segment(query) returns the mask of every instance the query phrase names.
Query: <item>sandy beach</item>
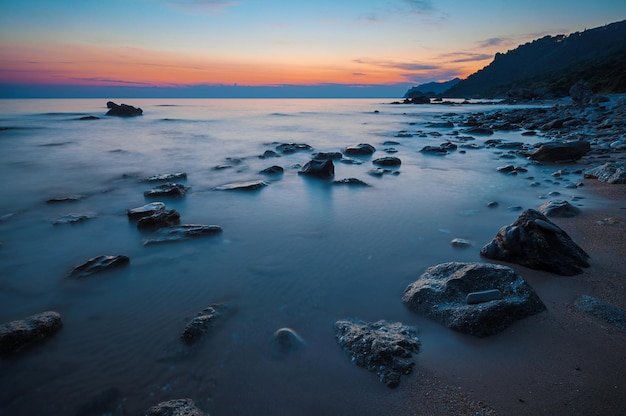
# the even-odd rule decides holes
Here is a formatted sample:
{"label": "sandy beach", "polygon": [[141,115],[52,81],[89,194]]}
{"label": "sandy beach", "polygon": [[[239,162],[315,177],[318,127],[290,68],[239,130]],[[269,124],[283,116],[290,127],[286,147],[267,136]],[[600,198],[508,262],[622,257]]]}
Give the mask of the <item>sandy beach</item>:
{"label": "sandy beach", "polygon": [[586,179],[585,184],[589,193],[588,200],[598,202],[598,207],[584,209],[581,215],[571,218],[553,218],[556,223],[591,256],[590,267],[578,276],[564,277],[509,264],[533,286],[549,310],[519,322],[502,333],[486,339],[473,339],[460,335],[452,335],[454,341],[445,343],[439,351],[418,353],[414,375],[406,378],[405,405],[397,414],[432,415],[617,415],[626,414],[626,332],[578,310],[573,305],[576,298],[582,294],[590,295],[622,308],[626,308],[626,193],[626,185],[610,185]]}

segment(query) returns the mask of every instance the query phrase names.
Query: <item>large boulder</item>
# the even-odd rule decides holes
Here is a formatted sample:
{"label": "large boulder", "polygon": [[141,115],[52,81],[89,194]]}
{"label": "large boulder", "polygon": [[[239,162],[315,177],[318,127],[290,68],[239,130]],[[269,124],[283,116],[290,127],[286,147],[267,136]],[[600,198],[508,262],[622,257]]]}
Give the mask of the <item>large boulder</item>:
{"label": "large boulder", "polygon": [[77,266],[70,272],[68,277],[78,279],[83,279],[93,274],[98,273],[112,269],[127,266],[130,262],[129,256],[121,255],[103,255],[94,257]]}
{"label": "large boulder", "polygon": [[622,162],[610,162],[601,166],[587,170],[584,174],[585,178],[598,179],[599,181],[611,184],[626,184],[626,164]]}
{"label": "large boulder", "polygon": [[107,104],[108,111],[105,115],[109,116],[128,117],[139,116],[143,114],[143,109],[124,104],[119,105],[111,101],[110,100]]}
{"label": "large boulder", "polygon": [[145,416],[206,416],[201,410],[197,408],[195,402],[191,399],[176,399],[161,403],[148,409]]}
{"label": "large boulder", "polygon": [[0,355],[11,354],[19,351],[26,347],[36,344],[46,339],[58,331],[63,325],[61,317],[59,313],[52,311],[49,311],[34,315],[22,320],[13,321],[0,325]]}
{"label": "large boulder", "polygon": [[449,262],[429,267],[418,279],[407,287],[403,296],[403,302],[412,310],[432,318],[452,329],[472,335],[481,337],[495,334],[503,330],[515,321],[540,312],[547,309],[535,292],[518,273],[508,267],[494,264]]}
{"label": "large boulder", "polygon": [[481,250],[482,255],[491,259],[515,263],[530,268],[543,270],[562,275],[573,275],[582,273],[582,267],[589,267],[589,255],[570,238],[568,234],[552,222],[545,216],[536,210],[528,209],[521,214],[513,224],[502,227],[491,242],[484,246]]}
{"label": "large boulder", "polygon": [[332,159],[313,159],[305,164],[302,168],[298,173],[309,176],[316,177],[322,179],[331,179],[334,175],[334,165]]}
{"label": "large boulder", "polygon": [[558,142],[543,143],[536,151],[528,155],[530,159],[545,162],[561,162],[574,161],[578,160],[588,153],[591,149],[590,143],[587,141],[580,141]]}
{"label": "large boulder", "polygon": [[381,382],[392,388],[396,387],[399,383],[401,375],[410,373],[414,365],[411,354],[419,352],[421,343],[417,337],[417,328],[396,323],[387,322],[382,320],[374,323],[367,323],[360,321],[340,320],[335,323],[335,334],[338,341],[345,352],[351,359],[354,364],[377,374]]}

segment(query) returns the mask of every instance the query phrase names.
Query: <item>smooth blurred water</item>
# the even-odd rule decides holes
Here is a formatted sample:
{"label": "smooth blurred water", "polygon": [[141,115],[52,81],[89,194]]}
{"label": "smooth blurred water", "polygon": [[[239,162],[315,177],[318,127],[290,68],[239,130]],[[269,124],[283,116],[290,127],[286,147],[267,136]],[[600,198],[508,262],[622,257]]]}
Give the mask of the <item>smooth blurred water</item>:
{"label": "smooth blurred water", "polygon": [[[379,100],[168,100],[128,101],[144,109],[144,116],[127,119],[104,117],[106,100],[0,100],[0,323],[55,309],[63,315],[64,329],[47,342],[12,358],[0,360],[0,415],[61,414],[105,414],[86,409],[93,397],[105,391],[103,402],[123,407],[128,414],[141,414],[150,406],[169,399],[190,397],[212,414],[380,414],[381,409],[392,409],[398,394],[379,383],[375,375],[352,365],[334,339],[333,322],[350,317],[370,321],[385,319],[425,327],[424,350],[436,351],[437,327],[403,308],[401,292],[429,266],[446,261],[482,261],[478,251],[502,227],[520,215],[509,207],[537,208],[551,190],[568,200],[584,194],[578,189],[566,189],[564,185],[581,179],[577,174],[560,181],[550,175],[559,168],[529,165],[529,173],[512,176],[495,172],[498,165],[527,165],[526,159],[504,160],[496,149],[457,151],[442,157],[419,153],[420,148],[455,139],[451,129],[433,129],[426,125],[447,113],[489,111],[497,106],[394,106]],[[182,200],[161,200],[180,212],[183,223],[219,224],[225,230],[221,236],[166,245],[143,246],[144,235],[126,218],[126,210],[148,203],[142,193],[152,186],[140,180],[153,174],[187,172],[190,191]],[[317,151],[339,151],[350,144],[371,143],[378,151],[358,165],[335,162],[335,179],[356,177],[372,185],[366,188],[335,185],[298,175],[298,167],[312,158],[309,151],[265,160],[257,157],[282,142],[308,143]],[[177,338],[184,325],[203,308],[221,301],[233,302],[236,313],[209,333],[201,344],[187,349]],[[96,255],[129,255],[131,266],[76,282],[64,277],[75,266]],[[307,341],[308,348],[281,361],[272,354],[270,335],[280,327],[292,327]],[[384,156],[384,148],[395,147],[402,162],[398,175],[370,176],[371,159]],[[229,182],[264,178],[270,186],[251,193],[215,191],[215,187]],[[53,225],[54,220],[69,213],[89,213],[95,217],[81,224]],[[515,141],[541,140],[521,136],[521,132],[508,132],[475,139],[476,144],[494,138]],[[443,137],[395,137],[402,131],[442,132]],[[284,176],[264,177],[258,171],[275,164],[285,168]],[[457,249],[449,243],[455,236],[475,241],[473,248]],[[81,194],[80,202],[48,204],[47,199]],[[100,120],[78,120],[87,115],[100,116]],[[529,175],[542,185],[530,188]],[[492,200],[500,203],[496,209],[485,206]],[[215,170],[216,165],[232,164],[231,168]]]}

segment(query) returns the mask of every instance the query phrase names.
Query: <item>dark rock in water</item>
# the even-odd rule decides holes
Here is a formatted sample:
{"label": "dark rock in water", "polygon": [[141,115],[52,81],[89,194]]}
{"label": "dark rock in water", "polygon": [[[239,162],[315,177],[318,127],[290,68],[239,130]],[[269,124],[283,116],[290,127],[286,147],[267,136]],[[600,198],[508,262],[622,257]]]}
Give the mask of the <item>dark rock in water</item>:
{"label": "dark rock in water", "polygon": [[163,402],[147,410],[145,416],[207,416],[202,411],[197,408],[195,402],[191,399],[185,398],[187,399],[179,399]]}
{"label": "dark rock in water", "polygon": [[602,301],[594,297],[586,295],[583,295],[576,299],[574,304],[576,308],[621,329],[626,330],[626,312],[622,309],[618,307]]}
{"label": "dark rock in water", "polygon": [[139,116],[143,114],[143,110],[141,108],[137,108],[126,104],[119,105],[111,101],[107,102],[107,107],[109,110],[105,115],[109,116],[128,117]]}
{"label": "dark rock in water", "polygon": [[397,170],[379,168],[375,168],[368,171],[367,173],[373,176],[377,177],[381,177],[387,174],[398,175],[401,173]]}
{"label": "dark rock in water", "polygon": [[62,327],[63,323],[59,313],[52,311],[48,311],[31,316],[22,320],[11,321],[0,325],[0,355],[11,354],[38,343],[44,340],[54,334]]}
{"label": "dark rock in water", "polygon": [[343,149],[343,153],[347,155],[354,156],[367,156],[371,155],[375,152],[375,148],[370,144],[360,143],[362,144],[348,146]]}
{"label": "dark rock in water", "polygon": [[455,239],[451,240],[451,245],[458,248],[465,248],[470,247],[473,245],[472,241],[460,238],[453,238]]}
{"label": "dark rock in water", "polygon": [[158,229],[150,238],[144,239],[143,245],[150,245],[188,240],[188,239],[211,236],[222,232],[223,231],[222,227],[215,225],[185,224],[182,225],[174,226]]}
{"label": "dark rock in water", "polygon": [[362,367],[377,374],[381,382],[392,388],[397,387],[400,381],[400,376],[410,374],[415,363],[411,359],[413,353],[418,353],[421,345],[417,335],[417,328],[396,323],[387,322],[382,320],[374,323],[367,323],[360,321],[340,320],[335,323],[335,335],[340,345],[355,365]]}
{"label": "dark rock in water", "polygon": [[189,344],[195,343],[211,328],[228,317],[233,313],[233,305],[226,303],[222,303],[209,306],[198,313],[185,327],[180,335],[182,340]]}
{"label": "dark rock in water", "polygon": [[373,160],[372,163],[379,166],[394,167],[399,166],[401,165],[401,161],[399,158],[395,157],[387,156],[389,157],[384,157]]}
{"label": "dark rock in water", "polygon": [[494,134],[494,130],[487,127],[477,126],[475,127],[471,127],[467,129],[463,130],[463,132],[467,134],[486,135],[492,135]]}
{"label": "dark rock in water", "polygon": [[263,153],[264,154],[259,156],[260,159],[264,159],[271,158],[280,157],[280,155],[274,151],[272,150],[267,150]]}
{"label": "dark rock in water", "polygon": [[564,200],[551,200],[541,205],[538,209],[539,212],[544,215],[550,217],[573,217],[579,215],[582,211],[577,207]]}
{"label": "dark rock in water", "polygon": [[322,179],[331,179],[334,175],[334,165],[332,159],[321,160],[317,159],[313,159],[305,164],[302,168],[298,173],[304,175],[316,177]]}
{"label": "dark rock in water", "polygon": [[253,180],[249,181],[234,182],[222,185],[213,189],[220,191],[253,191],[261,189],[269,185],[265,181],[261,180]]}
{"label": "dark rock in water", "polygon": [[79,120],[84,121],[99,120],[100,118],[96,116],[91,116],[91,115],[89,116],[84,116],[79,118]]}
{"label": "dark rock in water", "polygon": [[[480,337],[492,335],[502,331],[515,321],[540,312],[547,309],[533,289],[511,268],[499,265],[480,263],[449,262],[430,267],[414,282],[407,287],[403,296],[403,302],[412,310],[426,315],[457,331]],[[468,295],[474,293],[473,297],[477,297],[476,292],[488,291],[497,290],[501,292],[502,298],[468,305]]]}
{"label": "dark rock in water", "polygon": [[341,185],[360,186],[366,187],[370,186],[370,185],[363,181],[359,179],[355,178],[344,178],[346,179],[336,180],[333,183],[337,185]]}
{"label": "dark rock in water", "polygon": [[342,153],[338,152],[321,152],[313,154],[314,158],[314,159],[321,160],[331,159],[332,160],[339,160],[343,158],[343,157]]}
{"label": "dark rock in water", "polygon": [[190,188],[181,184],[167,182],[152,189],[148,191],[144,192],[144,196],[151,198],[160,197],[181,198],[185,196],[187,191]]}
{"label": "dark rock in water", "polygon": [[626,164],[619,162],[610,162],[598,167],[587,170],[584,174],[584,178],[598,179],[599,181],[611,184],[626,184]]}
{"label": "dark rock in water", "polygon": [[69,196],[57,197],[46,200],[48,201],[45,202],[50,203],[59,203],[72,202],[76,202],[80,201],[85,198],[84,197],[83,195],[67,195]]}
{"label": "dark rock in water", "polygon": [[90,213],[85,213],[83,214],[68,214],[53,221],[53,225],[74,224],[84,222],[94,217],[94,214]]}
{"label": "dark rock in water", "polygon": [[280,166],[274,165],[265,169],[260,172],[261,174],[272,175],[284,174],[284,169]]}
{"label": "dark rock in water", "polygon": [[144,180],[147,182],[168,182],[178,180],[186,180],[188,175],[184,172],[179,172],[177,173],[171,173],[155,175],[149,177]]}
{"label": "dark rock in water", "polygon": [[292,143],[285,143],[278,145],[276,148],[277,151],[284,154],[289,154],[294,153],[298,151],[312,151],[313,149],[310,145],[306,144]]}
{"label": "dark rock in water", "polygon": [[529,171],[525,168],[520,166],[509,165],[505,165],[507,166],[501,166],[496,168],[496,170],[502,173],[516,174],[519,172],[527,172]]}
{"label": "dark rock in water", "polygon": [[127,210],[127,215],[130,220],[137,220],[149,216],[160,213],[165,211],[165,204],[162,202],[154,202],[135,208]]}
{"label": "dark rock in water", "polygon": [[140,218],[137,223],[137,228],[143,230],[160,228],[173,226],[180,223],[180,215],[178,211],[173,209]]}
{"label": "dark rock in water", "polygon": [[534,152],[528,155],[530,159],[546,162],[559,162],[574,161],[580,159],[591,150],[590,142],[584,141],[571,141],[569,142],[558,142],[544,143]]}
{"label": "dark rock in water", "polygon": [[492,241],[481,249],[481,254],[487,258],[515,263],[530,268],[543,270],[562,275],[573,275],[582,273],[581,267],[589,267],[588,261],[589,257],[587,253],[575,243],[571,239],[566,233],[537,210],[526,209],[512,225],[502,227]]}
{"label": "dark rock in water", "polygon": [[107,256],[102,255],[90,259],[84,263],[76,267],[69,273],[68,277],[78,279],[85,278],[95,273],[101,272],[115,268],[125,266],[130,263],[129,257],[123,255]]}
{"label": "dark rock in water", "polygon": [[454,127],[454,123],[451,121],[446,121],[444,122],[431,122],[427,124],[427,127],[434,128],[452,128]]}
{"label": "dark rock in water", "polygon": [[431,146],[430,145],[423,147],[420,151],[421,153],[425,153],[435,155],[447,155],[449,152],[445,149],[439,146]]}
{"label": "dark rock in water", "polygon": [[277,358],[284,358],[306,347],[306,343],[303,338],[292,329],[290,328],[280,328],[272,334],[272,344],[274,356]]}

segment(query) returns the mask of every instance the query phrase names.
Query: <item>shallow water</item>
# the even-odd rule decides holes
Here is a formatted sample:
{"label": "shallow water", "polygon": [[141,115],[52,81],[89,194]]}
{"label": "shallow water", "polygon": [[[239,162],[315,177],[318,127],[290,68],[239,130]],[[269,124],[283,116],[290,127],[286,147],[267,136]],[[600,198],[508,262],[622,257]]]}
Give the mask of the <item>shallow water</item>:
{"label": "shallow water", "polygon": [[[142,117],[127,119],[104,117],[106,100],[0,100],[0,243],[0,323],[55,309],[63,315],[64,329],[50,340],[15,357],[0,360],[0,415],[68,414],[141,414],[150,406],[168,399],[190,397],[211,414],[380,414],[380,408],[389,409],[404,385],[393,391],[379,383],[375,375],[352,365],[334,340],[333,323],[340,318],[400,321],[423,328],[423,353],[436,358],[439,345],[473,344],[406,310],[401,301],[402,291],[428,267],[446,261],[482,261],[478,251],[502,226],[513,222],[520,212],[509,207],[537,208],[549,192],[560,191],[559,199],[575,200],[585,195],[581,189],[566,189],[565,184],[582,179],[574,173],[558,181],[550,174],[561,167],[527,166],[530,172],[514,176],[496,173],[497,166],[529,164],[525,159],[503,160],[495,149],[457,151],[442,157],[419,153],[424,145],[440,145],[454,129],[432,129],[425,124],[452,112],[488,111],[498,106],[392,106],[378,100],[170,100],[129,101],[145,110]],[[225,231],[217,237],[157,246],[143,246],[144,235],[126,218],[126,210],[148,203],[142,193],[152,186],[140,180],[153,174],[187,172],[190,191],[182,200],[161,200],[180,212],[183,223],[219,224]],[[394,147],[402,163],[398,175],[370,176],[371,158],[362,158],[363,164],[335,163],[335,179],[356,177],[372,185],[368,188],[340,186],[298,175],[296,168],[311,159],[311,152],[302,152],[263,160],[257,156],[283,142],[307,143],[317,151],[338,151],[349,144],[370,143],[378,149],[373,158],[385,156],[384,148]],[[210,332],[200,344],[187,349],[177,338],[187,321],[205,307],[224,300],[234,304],[235,314]],[[74,266],[103,253],[129,255],[131,266],[75,282],[64,278]],[[293,327],[307,343],[307,349],[278,360],[270,345],[271,334],[280,327]],[[214,191],[219,184],[264,178],[270,185],[254,193]],[[53,225],[54,220],[71,213],[88,213],[94,217],[80,224]],[[515,141],[541,140],[508,132],[475,139],[476,144],[494,138]],[[396,137],[400,131],[442,132],[443,137]],[[274,164],[286,168],[283,176],[265,177],[257,172]],[[456,249],[449,243],[456,236],[474,241],[472,248]],[[46,203],[47,199],[80,194],[79,202]],[[603,201],[580,199],[575,204],[592,205]],[[100,120],[79,121],[85,115],[100,115]],[[486,208],[489,201],[498,201],[498,208]],[[233,167],[216,170],[215,166],[227,164]]]}

